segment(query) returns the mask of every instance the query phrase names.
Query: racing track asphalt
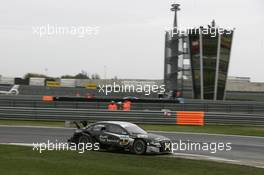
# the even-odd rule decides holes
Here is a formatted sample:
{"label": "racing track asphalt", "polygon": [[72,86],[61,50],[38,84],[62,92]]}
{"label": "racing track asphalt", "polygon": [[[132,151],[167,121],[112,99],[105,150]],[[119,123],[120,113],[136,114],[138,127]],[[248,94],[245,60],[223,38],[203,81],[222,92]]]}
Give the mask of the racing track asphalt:
{"label": "racing track asphalt", "polygon": [[[228,151],[217,151],[216,153],[212,153],[209,151],[175,151],[175,155],[179,157],[188,157],[190,158],[205,157],[210,160],[224,160],[240,162],[237,164],[251,165],[264,168],[264,137],[237,136],[230,135],[210,134],[193,133],[171,132],[166,132],[150,131],[153,133],[163,135],[169,138],[179,146],[179,141],[185,142],[206,143],[231,143],[232,150]],[[75,129],[73,128],[53,128],[41,127],[19,126],[0,126],[0,143],[19,143],[23,144],[42,143],[47,143],[48,140],[52,142],[66,142],[68,138],[72,135]]]}

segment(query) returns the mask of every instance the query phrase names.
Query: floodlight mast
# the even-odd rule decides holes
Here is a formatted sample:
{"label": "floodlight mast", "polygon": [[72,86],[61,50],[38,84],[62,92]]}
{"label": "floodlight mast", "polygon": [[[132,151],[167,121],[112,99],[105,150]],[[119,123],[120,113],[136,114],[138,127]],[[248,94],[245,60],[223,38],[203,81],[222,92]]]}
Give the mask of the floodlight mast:
{"label": "floodlight mast", "polygon": [[173,29],[170,31],[166,31],[165,38],[165,49],[164,70],[164,81],[166,88],[166,92],[171,92],[172,98],[181,89],[182,92],[182,82],[179,82],[178,75],[179,75],[179,71],[182,71],[182,68],[179,67],[179,56],[183,54],[179,49],[179,41],[183,39],[181,35],[177,32],[180,31],[177,29],[178,25],[177,16],[177,12],[181,9],[179,8],[180,4],[173,3],[171,6],[170,10],[175,13],[174,14],[173,25]]}
{"label": "floodlight mast", "polygon": [[173,28],[177,28],[177,12],[181,9],[179,8],[180,4],[172,4],[171,6],[173,7],[169,10],[174,11],[174,17]]}
{"label": "floodlight mast", "polygon": [[179,49],[178,51],[179,43],[179,34],[176,32],[178,31],[177,26],[177,12],[181,9],[179,8],[180,4],[172,4],[170,10],[174,12],[174,16],[173,29],[172,28],[173,33],[171,37],[171,46],[170,44],[171,52],[170,64],[171,66],[171,74],[169,78],[170,84],[169,89],[175,94],[179,87],[178,82],[178,69]]}

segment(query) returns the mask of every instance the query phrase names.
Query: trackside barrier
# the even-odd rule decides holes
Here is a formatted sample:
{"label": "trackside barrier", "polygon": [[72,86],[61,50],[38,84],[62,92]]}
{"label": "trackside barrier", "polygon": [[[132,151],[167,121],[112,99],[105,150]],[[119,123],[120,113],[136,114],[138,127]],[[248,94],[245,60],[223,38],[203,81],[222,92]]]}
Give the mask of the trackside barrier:
{"label": "trackside barrier", "polygon": [[[131,110],[150,110],[159,111],[163,110],[178,111],[203,111],[207,114],[208,113],[232,113],[232,115],[241,114],[251,114],[264,115],[264,103],[253,103],[248,102],[248,104],[243,103],[229,102],[219,102],[215,103],[211,102],[197,103],[186,103],[182,104],[178,103],[162,103],[164,102],[156,103],[149,103],[135,102],[131,101],[132,103]],[[110,98],[103,101],[57,101],[55,96],[53,96],[53,101],[46,102],[42,100],[43,96],[24,96],[26,95],[12,96],[0,95],[0,106],[11,107],[29,107],[52,108],[64,108],[87,109],[96,109],[100,110],[102,109],[106,109],[106,106],[112,101],[109,101]],[[89,100],[91,98],[85,98]],[[113,100],[117,102],[119,100]]]}
{"label": "trackside barrier", "polygon": [[181,125],[196,125],[203,126],[204,124],[204,112],[196,112],[182,111],[178,111],[180,112],[176,112],[176,124]]}
{"label": "trackside barrier", "polygon": [[42,99],[44,101],[53,101],[53,96],[43,96]]}
{"label": "trackside barrier", "polygon": [[[127,121],[135,123],[158,124],[164,124],[173,125],[177,124],[177,121],[182,124],[187,124],[194,123],[193,119],[189,119],[189,117],[186,117],[186,112],[181,113],[176,111],[165,111],[141,110],[121,111],[123,110],[110,111],[106,109],[87,109],[65,108],[55,108],[49,107],[44,108],[38,107],[10,107],[0,106],[0,119],[21,119],[54,120],[63,121],[67,120],[78,121],[78,120],[97,121],[111,120],[120,121]],[[198,113],[187,112],[187,114],[193,116],[190,118],[195,118],[195,124],[205,125],[216,124],[241,125],[253,125],[264,126],[264,114],[247,114],[227,113],[205,112],[203,115],[203,112]],[[49,106],[51,102],[46,103],[46,105]],[[177,112],[180,119],[177,119]],[[193,117],[195,115],[199,117]]]}

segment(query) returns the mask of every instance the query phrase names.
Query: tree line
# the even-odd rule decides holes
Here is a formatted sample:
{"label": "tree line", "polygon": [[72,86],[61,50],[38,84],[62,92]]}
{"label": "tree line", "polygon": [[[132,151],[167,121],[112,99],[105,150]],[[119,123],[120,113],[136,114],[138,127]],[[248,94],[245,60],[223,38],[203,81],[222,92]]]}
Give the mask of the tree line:
{"label": "tree line", "polygon": [[101,79],[99,74],[98,73],[94,73],[90,75],[89,76],[87,72],[82,70],[81,72],[76,74],[77,75],[63,75],[60,77],[54,77],[48,76],[44,74],[34,73],[26,73],[23,78],[25,79],[29,79],[35,77],[33,78],[38,78],[55,79],[59,79],[57,78],[66,79]]}

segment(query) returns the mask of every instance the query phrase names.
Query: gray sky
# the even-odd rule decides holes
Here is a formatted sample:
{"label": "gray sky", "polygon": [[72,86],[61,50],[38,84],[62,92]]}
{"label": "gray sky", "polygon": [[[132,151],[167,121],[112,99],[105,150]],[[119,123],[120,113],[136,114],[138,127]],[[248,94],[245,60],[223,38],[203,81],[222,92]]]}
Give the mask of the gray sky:
{"label": "gray sky", "polygon": [[[173,16],[169,9],[172,2],[181,3],[181,10],[179,14],[179,24],[182,28],[206,25],[210,23],[212,19],[216,19],[216,24],[222,27],[236,27],[235,31],[229,75],[234,76],[249,76],[254,81],[264,81],[264,9],[264,0],[258,0],[181,0],[177,1],[157,0],[55,0],[0,0],[0,74],[4,76],[23,76],[26,72],[45,73],[52,76],[58,76],[66,74],[75,74],[83,70],[89,73],[99,73],[103,79],[105,69],[107,73],[107,79],[116,76],[120,78],[163,79],[164,41],[164,30],[172,25]],[[61,26],[99,26],[99,34],[82,38],[70,35],[62,36],[55,35],[40,37],[34,33],[32,27],[47,25],[47,24]]]}

